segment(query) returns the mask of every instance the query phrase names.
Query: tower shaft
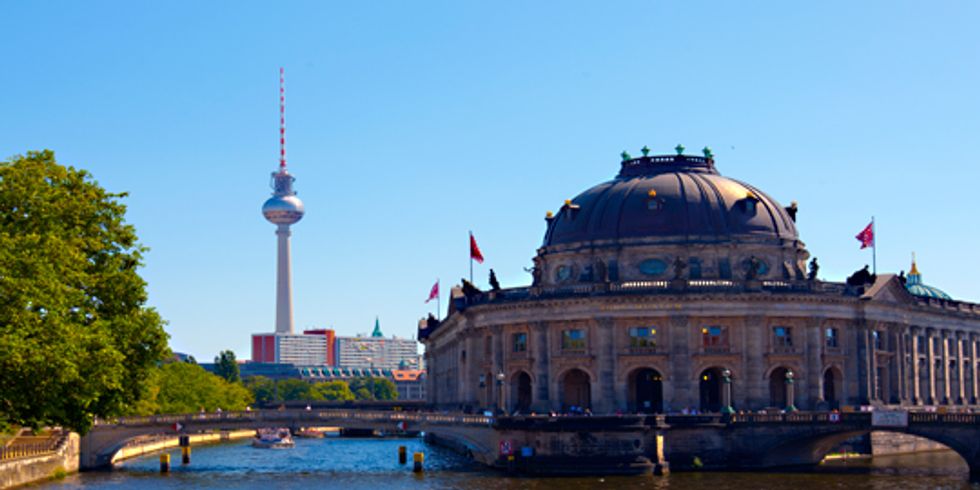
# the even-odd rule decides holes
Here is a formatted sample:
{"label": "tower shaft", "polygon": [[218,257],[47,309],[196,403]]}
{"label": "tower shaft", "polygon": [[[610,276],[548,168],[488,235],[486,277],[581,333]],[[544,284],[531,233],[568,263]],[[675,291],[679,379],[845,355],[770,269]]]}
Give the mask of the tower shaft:
{"label": "tower shaft", "polygon": [[288,224],[279,224],[276,233],[278,239],[277,262],[276,314],[276,325],[275,330],[277,334],[293,334],[293,319],[291,285],[291,268],[290,237],[291,233]]}

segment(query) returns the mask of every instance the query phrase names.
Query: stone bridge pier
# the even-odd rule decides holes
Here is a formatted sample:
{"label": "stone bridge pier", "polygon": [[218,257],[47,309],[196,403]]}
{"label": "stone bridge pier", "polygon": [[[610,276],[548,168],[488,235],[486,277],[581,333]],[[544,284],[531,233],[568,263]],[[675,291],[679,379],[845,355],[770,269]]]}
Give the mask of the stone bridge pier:
{"label": "stone bridge pier", "polygon": [[743,471],[776,469],[803,470],[817,466],[829,452],[845,440],[874,431],[887,431],[911,434],[944,444],[961,456],[969,467],[971,482],[980,482],[980,416],[971,414],[906,413],[904,423],[875,425],[871,413],[847,413],[843,414],[812,413],[808,414],[764,414],[734,415],[730,417],[707,416],[701,417],[667,417],[667,458],[673,470],[732,470]]}

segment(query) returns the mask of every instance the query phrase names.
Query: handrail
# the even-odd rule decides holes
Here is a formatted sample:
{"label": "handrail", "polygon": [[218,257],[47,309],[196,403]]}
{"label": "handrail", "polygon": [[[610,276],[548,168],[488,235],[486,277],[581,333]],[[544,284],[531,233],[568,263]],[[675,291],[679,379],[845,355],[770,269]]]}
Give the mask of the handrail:
{"label": "handrail", "polygon": [[257,421],[255,422],[293,420],[340,419],[363,420],[375,422],[390,422],[409,421],[426,424],[486,425],[493,421],[491,417],[475,415],[408,412],[352,410],[335,409],[316,410],[289,409],[283,410],[228,411],[224,412],[121,417],[113,419],[96,419],[95,427],[122,426],[139,426],[170,425],[176,423],[189,423],[235,421]]}

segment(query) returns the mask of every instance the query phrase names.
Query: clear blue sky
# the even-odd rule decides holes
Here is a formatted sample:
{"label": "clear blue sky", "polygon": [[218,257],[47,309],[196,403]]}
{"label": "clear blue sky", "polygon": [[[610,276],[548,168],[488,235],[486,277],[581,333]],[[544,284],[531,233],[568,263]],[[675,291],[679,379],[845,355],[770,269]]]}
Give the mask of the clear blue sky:
{"label": "clear blue sky", "polygon": [[757,185],[783,204],[799,201],[799,231],[827,279],[840,280],[872,259],[853,238],[875,214],[879,228],[878,271],[908,270],[910,253],[916,250],[925,281],[961,299],[980,301],[976,218],[980,123],[980,2],[886,1],[808,2],[121,2],[3,2],[4,40],[0,45],[0,158],[50,147],[62,163],[89,169],[108,190],[130,192],[128,218],[150,249],[143,274],[149,284],[150,302],[167,318],[172,347],[209,361],[222,348],[248,358],[250,333],[273,330],[275,235],[260,213],[277,160],[277,67],[287,68],[288,159],[308,215],[292,229],[296,327],[335,327],[341,335],[370,331],[377,314],[386,334],[412,337],[430,285],[441,277],[444,291],[468,271],[467,229],[473,230],[488,261],[476,270],[481,284],[492,266],[506,287],[527,284],[526,267],[543,237],[545,212],[617,172],[620,151],[648,146],[663,154],[681,142],[693,152],[710,144],[722,173]]}

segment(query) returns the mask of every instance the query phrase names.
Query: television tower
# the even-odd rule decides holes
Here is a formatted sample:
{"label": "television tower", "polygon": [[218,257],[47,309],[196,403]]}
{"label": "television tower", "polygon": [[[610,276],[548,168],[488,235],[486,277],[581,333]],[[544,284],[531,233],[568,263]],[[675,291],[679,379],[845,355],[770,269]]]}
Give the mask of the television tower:
{"label": "television tower", "polygon": [[290,226],[300,220],[305,213],[303,204],[293,189],[295,178],[287,171],[285,147],[285,123],[284,70],[280,67],[280,156],[279,169],[271,174],[272,197],[265,201],[261,211],[266,219],[277,226],[276,232],[278,245],[277,256],[276,311],[276,334],[293,334],[293,320],[291,286]]}

